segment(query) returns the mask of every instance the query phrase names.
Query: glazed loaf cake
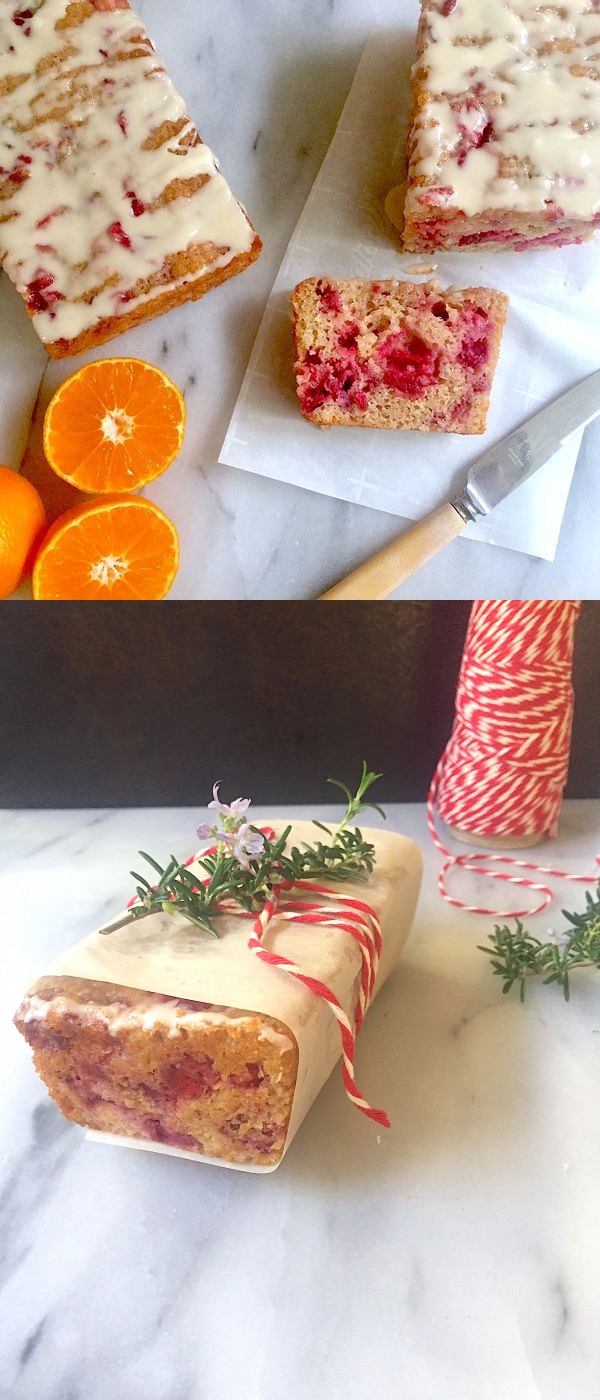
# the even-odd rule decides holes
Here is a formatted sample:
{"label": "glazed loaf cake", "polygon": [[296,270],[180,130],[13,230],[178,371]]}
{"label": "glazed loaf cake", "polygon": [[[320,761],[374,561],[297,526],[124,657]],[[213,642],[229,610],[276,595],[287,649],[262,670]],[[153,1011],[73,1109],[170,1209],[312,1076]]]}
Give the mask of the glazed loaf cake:
{"label": "glazed loaf cake", "polygon": [[[78,1124],[110,1135],[118,1143],[131,1142],[249,1169],[274,1170],[341,1054],[340,1027],[327,1001],[281,968],[268,965],[249,950],[252,921],[235,913],[219,914],[217,939],[177,914],[154,913],[140,921],[118,924],[109,934],[94,933],[67,950],[27,992],[14,1021],[33,1050],[35,1066],[62,1112]],[[363,836],[375,845],[376,871],[364,882],[344,882],[338,892],[368,902],[380,922],[382,946],[372,995],[376,994],[395,964],[409,932],[420,884],[421,860],[415,843],[395,833],[363,830]],[[336,898],[326,901],[327,922],[294,923],[278,912],[268,930],[268,948],[332,990],[349,1017],[353,1020],[362,983],[360,945],[335,921]],[[294,822],[290,842],[314,841],[312,822]],[[314,897],[297,887],[291,896],[296,912],[305,898],[314,911]]]}
{"label": "glazed loaf cake", "polygon": [[403,241],[407,251],[427,251],[483,244],[520,250],[579,242],[590,237],[600,222],[600,13],[594,0],[566,0],[558,4],[543,4],[530,0],[423,0],[413,78],[412,111],[408,141],[408,184],[405,203]]}
{"label": "glazed loaf cake", "polygon": [[14,1022],[34,1051],[34,1065],[65,1117],[102,1132],[136,1137],[237,1163],[273,1164],[281,1156],[291,1109],[298,1064],[298,1046],[287,1028],[271,1017],[77,978],[42,978],[23,1001]]}
{"label": "glazed loaf cake", "polygon": [[259,255],[261,244],[165,72],[139,19],[124,0],[32,0],[30,8],[18,10],[7,0],[0,0],[0,262],[22,296],[37,332],[51,356],[58,358],[92,348],[145,320],[202,294],[247,266]]}
{"label": "glazed loaf cake", "polygon": [[296,356],[296,386],[303,414],[318,425],[410,429],[470,434],[484,432],[490,391],[508,304],[507,296],[486,288],[442,290],[435,282],[416,284],[391,280],[377,282],[315,278],[300,283],[294,290],[292,302]]}

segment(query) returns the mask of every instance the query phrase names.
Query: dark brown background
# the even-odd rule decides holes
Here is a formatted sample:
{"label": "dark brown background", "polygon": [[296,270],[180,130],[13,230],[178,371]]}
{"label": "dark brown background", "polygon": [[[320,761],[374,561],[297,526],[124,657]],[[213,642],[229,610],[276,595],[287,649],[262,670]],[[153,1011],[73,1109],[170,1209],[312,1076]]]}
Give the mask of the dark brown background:
{"label": "dark brown background", "polygon": [[[7,604],[0,606],[0,806],[66,806],[203,805],[215,778],[223,780],[223,795],[251,794],[256,803],[327,801],[334,795],[324,780],[331,774],[352,783],[363,757],[385,775],[379,787],[380,800],[422,800],[451,727],[455,686],[470,605],[461,601],[331,605],[227,602],[209,603],[59,605]],[[600,797],[600,745],[598,741],[600,603],[585,603],[578,626],[575,665],[576,700],[569,796]]]}

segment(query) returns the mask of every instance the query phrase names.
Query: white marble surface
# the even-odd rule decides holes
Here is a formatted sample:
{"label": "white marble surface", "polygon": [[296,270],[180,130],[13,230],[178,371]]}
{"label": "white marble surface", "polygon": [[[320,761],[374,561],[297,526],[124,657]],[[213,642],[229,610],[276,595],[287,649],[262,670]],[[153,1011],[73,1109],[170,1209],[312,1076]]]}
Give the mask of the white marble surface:
{"label": "white marble surface", "polygon": [[[156,853],[190,849],[197,814],[188,810],[6,813],[0,827],[0,900],[4,915],[4,975],[0,988],[1,1098],[0,1121],[0,1400],[364,1400],[597,1400],[600,1371],[599,984],[595,971],[578,974],[569,1006],[553,988],[531,987],[524,1007],[513,994],[505,998],[477,946],[491,921],[455,911],[441,901],[434,883],[439,861],[427,835],[422,806],[389,807],[389,824],[421,841],[427,873],[415,924],[400,965],[371,1011],[359,1046],[360,1084],[391,1112],[392,1130],[379,1133],[348,1104],[334,1072],[278,1172],[258,1177],[87,1142],[81,1130],[62,1121],[31,1070],[29,1051],[9,1022],[24,985],[57,950],[121,907],[129,888],[127,872],[139,844]],[[557,842],[537,853],[586,874],[600,845],[600,802],[566,805]],[[583,902],[583,886],[562,887],[555,912],[535,921],[543,932],[562,906]]]}
{"label": "white marble surface", "polygon": [[[146,492],[175,519],[182,539],[182,564],[170,598],[310,598],[399,533],[404,523],[390,516],[217,465],[218,455],[267,296],[289,237],[329,143],[366,37],[375,24],[398,23],[398,0],[280,0],[278,6],[259,0],[250,9],[245,1],[179,0],[176,24],[157,0],[139,0],[139,7],[162,55],[237,193],[245,201],[266,245],[259,264],[197,305],[185,307],[118,341],[119,353],[137,354],[163,366],[185,391],[189,415],[186,442],[178,464]],[[600,427],[588,430],[572,487],[555,564],[459,539],[395,593],[395,597],[599,597],[600,559],[596,539],[600,502],[600,476],[596,468]],[[39,388],[40,366],[37,342],[15,297],[0,298],[0,345],[12,348],[18,335],[21,362],[23,337],[30,339],[31,364],[18,369],[18,393],[9,355],[0,357],[0,458],[15,464]],[[47,370],[37,407],[34,454],[39,474],[39,425],[50,391],[77,363]],[[408,0],[401,18],[417,14],[416,0]]]}

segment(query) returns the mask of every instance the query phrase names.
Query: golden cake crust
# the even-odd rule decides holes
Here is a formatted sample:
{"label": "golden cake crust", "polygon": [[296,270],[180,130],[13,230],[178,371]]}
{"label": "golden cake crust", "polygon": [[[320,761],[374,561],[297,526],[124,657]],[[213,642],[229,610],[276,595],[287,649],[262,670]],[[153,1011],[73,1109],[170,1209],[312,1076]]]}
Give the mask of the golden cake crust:
{"label": "golden cake crust", "polygon": [[106,319],[65,344],[61,341],[46,343],[45,348],[51,359],[61,359],[79,354],[89,349],[94,349],[141,324],[188,302],[198,300],[208,292],[243,271],[259,257],[262,247],[261,239],[255,234],[251,249],[248,253],[240,254],[225,266],[211,271],[201,271],[197,277],[192,276],[185,286],[168,290],[135,308],[131,312]]}

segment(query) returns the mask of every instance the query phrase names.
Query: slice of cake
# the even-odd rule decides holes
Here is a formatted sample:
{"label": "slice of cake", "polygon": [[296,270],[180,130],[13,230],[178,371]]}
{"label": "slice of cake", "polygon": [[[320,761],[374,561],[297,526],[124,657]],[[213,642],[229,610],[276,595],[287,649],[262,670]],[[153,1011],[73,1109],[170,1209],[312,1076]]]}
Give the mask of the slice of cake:
{"label": "slice of cake", "polygon": [[412,111],[408,141],[408,186],[405,205],[403,240],[406,250],[426,252],[482,244],[521,250],[584,241],[600,223],[600,14],[596,0],[569,0],[569,5],[539,4],[534,0],[486,0],[423,0],[413,78]]}
{"label": "slice of cake", "polygon": [[204,293],[256,260],[262,246],[240,204],[235,200],[209,148],[203,142],[137,18],[125,0],[34,0],[27,9],[17,10],[5,2],[0,9],[0,263],[22,295],[36,330],[51,356],[58,358],[92,348],[145,320]]}
{"label": "slice of cake", "polygon": [[298,1063],[297,1043],[285,1026],[270,1017],[99,982],[63,977],[41,979],[19,1008],[14,1022],[34,1051],[34,1064],[64,1116],[97,1130],[121,1136],[133,1136],[238,1163],[271,1164],[281,1156],[290,1115]]}
{"label": "slice of cake", "polygon": [[356,279],[337,281],[315,277],[298,284],[292,296],[296,358],[297,391],[303,414],[318,425],[411,429],[471,434],[485,431],[488,401],[508,304],[507,296],[487,288],[450,289],[444,292],[435,282],[415,284],[393,280],[372,282]]}

